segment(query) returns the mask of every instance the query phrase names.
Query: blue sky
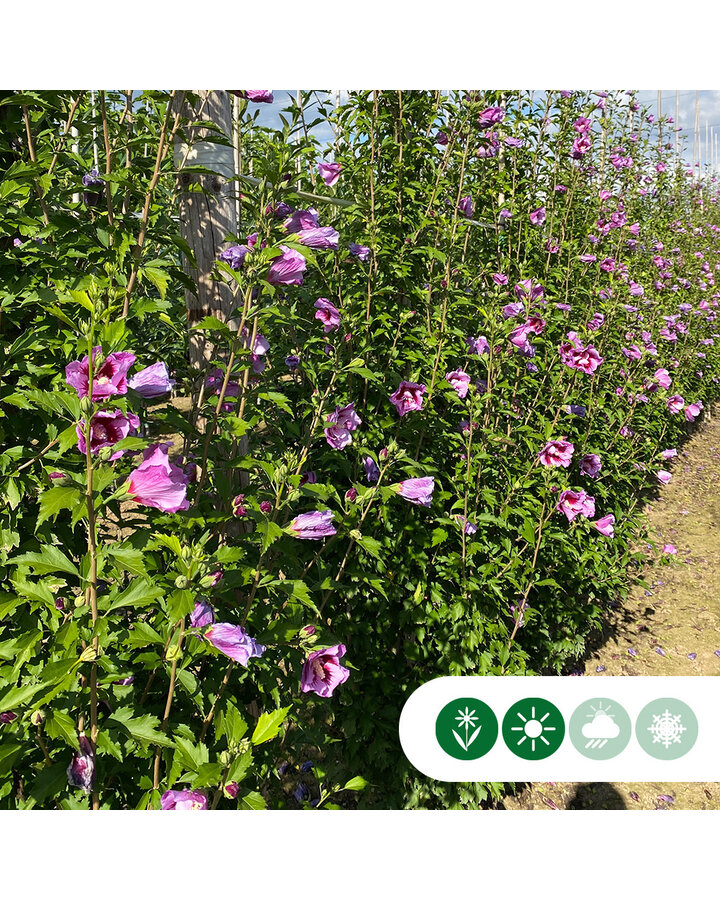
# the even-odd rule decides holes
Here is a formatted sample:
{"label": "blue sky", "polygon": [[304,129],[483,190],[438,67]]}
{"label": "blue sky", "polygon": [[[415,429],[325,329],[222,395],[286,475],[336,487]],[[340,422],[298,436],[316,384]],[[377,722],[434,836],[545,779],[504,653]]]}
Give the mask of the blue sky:
{"label": "blue sky", "polygon": [[[718,136],[718,142],[720,146],[720,91],[716,90],[678,90],[679,116],[676,121],[682,128],[687,141],[683,156],[690,163],[692,159],[696,95],[698,103],[700,127],[700,138],[703,161],[706,157],[705,144],[705,122]],[[259,124],[276,127],[279,123],[278,114],[296,94],[296,90],[274,90],[274,104],[251,104],[251,111],[259,110]],[[644,106],[648,106],[651,113],[657,116],[658,109],[658,90],[640,90],[637,94],[639,102]],[[664,115],[676,116],[676,90],[662,90],[662,110]],[[315,130],[319,140],[330,142],[333,136],[330,126],[323,126]],[[334,91],[317,91],[318,95],[332,100]],[[340,92],[341,101],[346,94],[344,90]]]}

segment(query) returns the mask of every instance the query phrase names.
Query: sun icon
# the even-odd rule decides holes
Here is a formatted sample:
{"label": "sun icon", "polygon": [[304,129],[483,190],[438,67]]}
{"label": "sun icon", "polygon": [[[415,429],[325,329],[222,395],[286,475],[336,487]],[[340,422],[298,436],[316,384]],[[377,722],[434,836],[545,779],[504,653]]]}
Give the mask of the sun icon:
{"label": "sun icon", "polygon": [[531,749],[534,754],[536,748],[536,740],[541,740],[546,746],[550,746],[550,741],[545,737],[544,732],[553,732],[557,730],[556,727],[544,724],[550,715],[549,711],[538,718],[536,712],[536,707],[532,705],[530,718],[526,718],[520,711],[515,714],[523,721],[523,725],[515,726],[511,726],[510,731],[523,732],[522,736],[517,742],[516,746],[521,746],[528,738],[531,742]]}
{"label": "sun icon", "polygon": [[528,698],[515,704],[506,714],[503,724],[503,734],[506,744],[513,753],[526,759],[542,759],[552,754],[560,745],[564,737],[565,727],[560,711],[552,704],[545,700]]}

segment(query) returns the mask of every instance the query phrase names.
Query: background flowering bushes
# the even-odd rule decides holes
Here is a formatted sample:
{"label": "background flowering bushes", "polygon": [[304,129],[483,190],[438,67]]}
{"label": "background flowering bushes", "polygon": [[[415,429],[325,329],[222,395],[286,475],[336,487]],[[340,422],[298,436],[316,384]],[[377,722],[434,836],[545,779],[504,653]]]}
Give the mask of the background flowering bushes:
{"label": "background flowering bushes", "polygon": [[[233,292],[234,312],[227,324],[209,315],[192,328],[212,339],[213,354],[201,370],[189,366],[182,258],[193,259],[175,221],[175,169],[168,141],[185,133],[174,95],[101,93],[94,109],[87,94],[5,93],[1,103],[0,242],[3,592],[0,596],[0,803],[6,807],[207,809],[217,807],[474,806],[501,785],[444,786],[415,775],[398,749],[397,720],[404,699],[419,683],[439,675],[569,672],[607,606],[625,592],[643,496],[668,479],[676,446],[717,393],[718,222],[715,183],[691,178],[665,144],[672,123],[650,124],[630,93],[548,92],[539,105],[518,92],[360,92],[334,112],[308,93],[288,108],[281,132],[258,128],[248,111],[269,92],[241,93],[241,225],[218,254],[215,273]],[[311,122],[331,118],[336,140],[326,147],[314,139]],[[72,149],[68,121],[80,134]]]}

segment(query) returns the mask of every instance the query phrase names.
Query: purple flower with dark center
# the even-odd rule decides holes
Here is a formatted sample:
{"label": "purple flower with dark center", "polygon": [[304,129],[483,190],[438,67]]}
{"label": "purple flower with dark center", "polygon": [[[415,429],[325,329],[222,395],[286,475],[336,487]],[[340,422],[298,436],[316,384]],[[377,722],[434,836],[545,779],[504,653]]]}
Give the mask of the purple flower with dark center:
{"label": "purple flower with dark center", "polygon": [[394,490],[410,502],[416,505],[421,505],[426,507],[430,507],[434,486],[434,478],[428,476],[424,477],[407,479],[393,486]]}
{"label": "purple flower with dark center", "polygon": [[456,370],[451,372],[446,373],[445,379],[455,391],[458,397],[462,399],[465,398],[468,392],[470,380],[470,376],[462,370]]}
{"label": "purple flower with dark center", "polygon": [[389,399],[396,407],[398,413],[401,417],[409,412],[422,409],[423,396],[426,391],[426,385],[410,382],[403,380],[393,394],[391,394]]}
{"label": "purple flower with dark center", "polygon": [[524,313],[525,307],[524,302],[513,302],[506,305],[502,308],[502,312],[504,319],[507,319],[515,317]]}
{"label": "purple flower with dark center", "polygon": [[595,479],[601,471],[602,463],[600,457],[596,454],[588,454],[580,461],[580,469],[581,473]]}
{"label": "purple flower with dark center", "polygon": [[273,508],[273,505],[271,501],[266,500],[260,502],[259,506],[261,513],[267,514],[271,512]]}
{"label": "purple flower with dark center", "polygon": [[328,445],[337,450],[343,449],[347,446],[352,443],[352,435],[348,429],[336,424],[334,424],[324,429],[324,432]]}
{"label": "purple flower with dark center", "polygon": [[313,207],[306,210],[295,210],[283,224],[285,231],[289,233],[295,233],[319,227],[319,214]]}
{"label": "purple flower with dark center", "polygon": [[[124,438],[137,431],[140,423],[139,418],[133,413],[124,413],[118,409],[110,411],[99,410],[92,418],[90,426],[90,451],[94,454],[103,448],[112,446]],[[78,449],[82,454],[86,454],[85,420],[81,420],[76,429],[78,440]],[[111,461],[117,459],[123,455],[123,451],[119,451],[110,457]]]}
{"label": "purple flower with dark center", "polygon": [[339,178],[342,168],[341,164],[335,163],[320,163],[318,166],[318,171],[321,177],[327,186],[331,187],[335,185]]}
{"label": "purple flower with dark center", "polygon": [[[97,346],[93,348],[93,364],[94,362],[92,401],[104,400],[111,396],[127,393],[127,372],[136,360],[136,356],[129,352],[120,352],[110,353],[98,367],[95,363],[96,358],[101,352],[101,347]],[[76,390],[81,399],[88,396],[89,386],[89,358],[87,354],[81,361],[74,361],[67,365],[65,370],[67,383]]]}
{"label": "purple flower with dark center", "polygon": [[234,244],[222,251],[219,255],[219,259],[227,264],[234,270],[239,270],[244,265],[244,261],[251,248],[246,245],[242,245]]}
{"label": "purple flower with dark center", "polygon": [[299,251],[280,245],[281,255],[273,260],[267,275],[267,281],[273,285],[299,285],[303,283],[303,274],[306,270],[307,265],[305,259]]}
{"label": "purple flower with dark center", "polygon": [[249,659],[261,657],[267,648],[260,644],[246,632],[242,626],[225,623],[213,623],[203,634],[203,638],[210,643],[223,654],[244,666],[247,666]]}
{"label": "purple flower with dark center", "polygon": [[189,508],[189,502],[186,498],[188,477],[181,468],[169,462],[168,453],[169,443],[150,446],[145,450],[143,462],[131,473],[127,483],[128,498],[138,503],[172,513]]}
{"label": "purple flower with dark center", "polygon": [[287,531],[296,538],[316,540],[331,536],[337,533],[332,523],[335,514],[330,510],[323,510],[304,513],[294,518],[287,527]]}
{"label": "purple flower with dark center", "polygon": [[349,246],[349,252],[358,258],[362,261],[366,261],[369,257],[370,252],[370,248],[366,246],[355,243],[351,243]]}
{"label": "purple flower with dark center", "polygon": [[543,205],[535,210],[531,211],[529,215],[530,222],[534,225],[541,225],[545,222],[546,218],[546,209]]}
{"label": "purple flower with dark center", "polygon": [[574,450],[573,444],[565,440],[549,441],[543,448],[538,455],[541,464],[547,467],[563,467],[567,468],[570,464]]}
{"label": "purple flower with dark center", "polygon": [[465,516],[459,514],[453,517],[463,529],[464,534],[469,536],[475,534],[477,531],[477,526],[473,523],[468,520]]}
{"label": "purple flower with dark center", "polygon": [[336,406],[335,412],[328,415],[327,418],[328,421],[348,430],[352,432],[356,430],[362,423],[362,421],[354,409],[354,402],[351,402],[344,407]]}
{"label": "purple flower with dark center", "polygon": [[82,179],[82,183],[85,187],[104,186],[105,184],[104,180],[99,177],[99,171],[94,167],[90,172],[84,175]]}
{"label": "purple flower with dark center", "polygon": [[195,604],[194,608],[190,615],[190,625],[194,628],[203,628],[214,623],[216,621],[214,609],[208,602],[201,600]]}
{"label": "purple flower with dark center", "polygon": [[529,300],[532,302],[539,300],[544,296],[545,290],[543,286],[529,279],[525,279],[517,283],[514,287],[514,291],[517,297],[521,300]]}
{"label": "purple flower with dark center", "polygon": [[469,337],[466,340],[468,347],[469,353],[480,356],[489,354],[489,343],[486,337],[482,336],[478,336],[477,338]]}
{"label": "purple flower with dark center", "polygon": [[313,692],[322,697],[331,697],[338,686],[346,682],[350,674],[349,670],[341,665],[339,661],[346,653],[346,648],[342,643],[327,648],[314,651],[309,654],[303,666],[301,677],[301,688],[303,692]]}
{"label": "purple flower with dark center", "polygon": [[574,415],[581,418],[585,418],[587,414],[587,410],[585,406],[574,404],[569,404],[564,407],[564,411],[569,414]]}
{"label": "purple flower with dark center", "polygon": [[492,125],[501,123],[505,117],[505,110],[501,107],[489,107],[480,113],[478,119],[480,126],[486,128]]}
{"label": "purple flower with dark center", "polygon": [[241,95],[250,102],[263,103],[273,103],[274,99],[273,92],[272,90],[244,90],[246,91],[236,92]]}
{"label": "purple flower with dark center", "polygon": [[371,457],[366,456],[363,463],[366,478],[369,483],[374,483],[378,481],[380,475],[380,471],[376,463]]}
{"label": "purple flower with dark center", "polygon": [[165,361],[159,361],[136,373],[128,382],[129,387],[145,399],[149,399],[161,396],[171,391],[176,382],[170,377]]}
{"label": "purple flower with dark center", "polygon": [[589,496],[584,490],[577,491],[569,490],[565,490],[560,494],[556,509],[564,514],[571,523],[578,515],[588,518],[592,517],[595,513],[595,502],[594,498]]}
{"label": "purple flower with dark center", "polygon": [[161,810],[206,810],[208,801],[205,793],[201,791],[170,790],[163,793],[161,800]]}
{"label": "purple flower with dark center", "polygon": [[319,298],[314,302],[314,307],[318,310],[315,315],[315,319],[319,320],[323,323],[324,331],[326,334],[333,330],[338,328],[340,323],[340,314],[338,309],[327,298]]}
{"label": "purple flower with dark center", "polygon": [[84,734],[80,734],[78,740],[80,750],[74,752],[73,757],[66,770],[68,783],[71,787],[82,788],[87,795],[93,791],[95,775],[95,755],[92,745]]}
{"label": "purple flower with dark center", "polygon": [[474,210],[474,204],[471,196],[469,195],[464,197],[459,201],[458,208],[461,213],[467,218],[472,218]]}
{"label": "purple flower with dark center", "polygon": [[339,234],[335,229],[329,226],[308,228],[298,231],[298,240],[305,246],[315,249],[325,250],[338,248]]}
{"label": "purple flower with dark center", "polygon": [[300,358],[296,355],[289,355],[284,361],[287,367],[292,371],[298,368],[300,364]]}

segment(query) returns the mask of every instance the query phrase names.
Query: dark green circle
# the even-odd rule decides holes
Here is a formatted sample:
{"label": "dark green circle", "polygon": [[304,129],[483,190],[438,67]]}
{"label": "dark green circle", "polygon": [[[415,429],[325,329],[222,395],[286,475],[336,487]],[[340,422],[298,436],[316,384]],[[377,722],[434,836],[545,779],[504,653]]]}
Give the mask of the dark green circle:
{"label": "dark green circle", "polygon": [[[489,706],[476,698],[459,698],[444,706],[437,717],[435,730],[437,741],[445,752],[456,759],[465,760],[475,760],[486,754],[496,742],[499,730],[497,718]],[[467,723],[460,720],[467,714]]]}
{"label": "dark green circle", "polygon": [[[561,746],[565,733],[565,724],[561,713],[555,705],[541,698],[525,698],[512,705],[504,716],[502,727],[503,738],[509,750],[515,755],[527,760],[538,760],[547,758]],[[527,734],[525,728],[532,721],[539,723]],[[539,733],[535,733],[536,727],[541,729]]]}

